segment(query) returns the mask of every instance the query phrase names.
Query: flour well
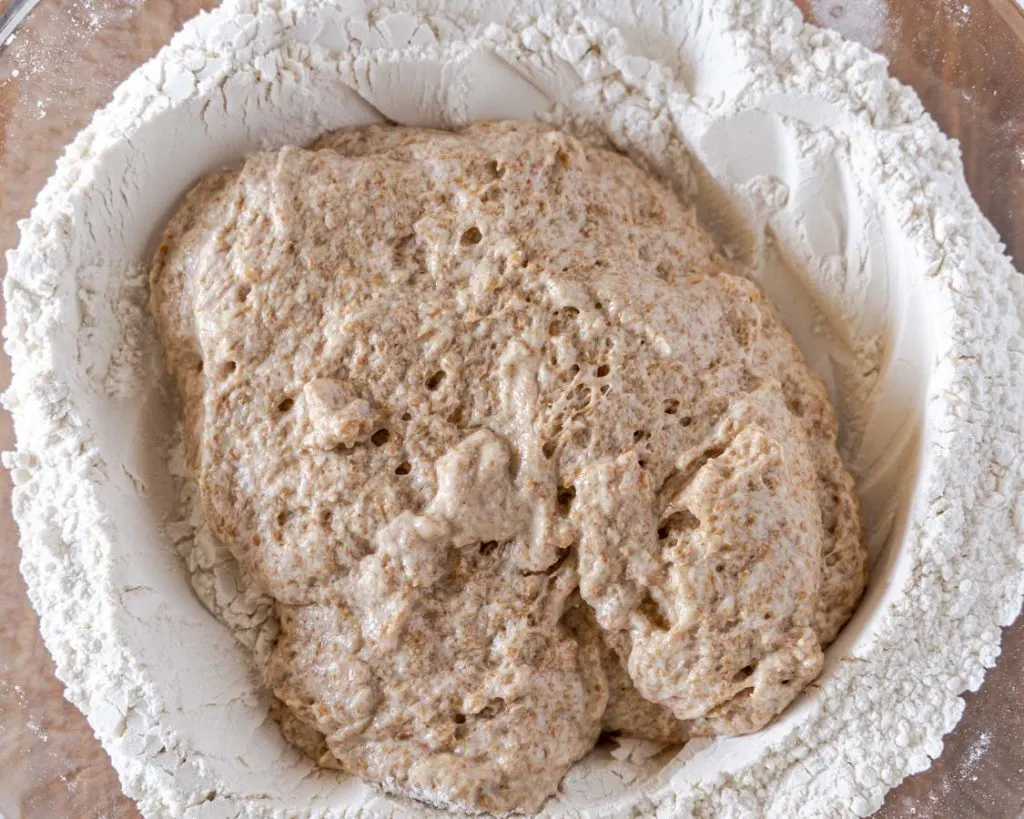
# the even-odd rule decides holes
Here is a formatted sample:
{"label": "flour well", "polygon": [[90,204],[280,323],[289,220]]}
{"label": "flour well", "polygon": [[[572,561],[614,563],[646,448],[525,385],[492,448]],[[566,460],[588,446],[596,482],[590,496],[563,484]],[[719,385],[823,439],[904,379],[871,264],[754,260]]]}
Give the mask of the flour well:
{"label": "flour well", "polygon": [[7,403],[15,417],[19,451],[8,455],[24,551],[23,572],[69,698],[83,709],[143,812],[200,816],[405,815],[418,810],[335,773],[317,772],[279,737],[243,648],[198,602],[174,542],[182,542],[201,581],[258,650],[268,642],[257,601],[238,595],[230,563],[181,514],[179,493],[165,459],[173,417],[148,321],[140,310],[140,274],[166,216],[197,177],[263,147],[307,142],[327,129],[390,118],[405,124],[443,126],[493,118],[541,118],[609,139],[696,206],[720,244],[752,267],[814,368],[826,378],[843,422],[841,444],[859,482],[874,560],[869,596],[828,655],[819,693],[802,698],[770,729],[754,737],[691,744],[670,760],[635,743],[593,754],[573,769],[548,811],[553,815],[693,814],[699,816],[868,814],[900,778],[927,765],[964,707],[958,693],[977,687],[998,653],[999,630],[1019,609],[1022,589],[1022,285],[965,186],[956,147],[940,134],[913,94],[887,77],[883,60],[831,34],[803,26],[795,9],[784,2],[596,3],[547,15],[531,4],[419,3],[413,12],[358,5],[235,1],[197,19],[124,84],[63,157],[9,258],[7,347],[15,368]]}

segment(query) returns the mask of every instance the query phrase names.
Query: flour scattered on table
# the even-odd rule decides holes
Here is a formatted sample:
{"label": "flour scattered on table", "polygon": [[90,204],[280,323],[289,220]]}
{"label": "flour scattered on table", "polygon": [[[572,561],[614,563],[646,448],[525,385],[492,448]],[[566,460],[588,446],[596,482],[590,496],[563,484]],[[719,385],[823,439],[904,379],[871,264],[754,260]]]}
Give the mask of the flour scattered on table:
{"label": "flour scattered on table", "polygon": [[991,742],[991,738],[990,734],[986,732],[982,732],[977,739],[969,748],[958,770],[958,778],[976,781],[977,777],[976,773],[977,767],[989,749]]}

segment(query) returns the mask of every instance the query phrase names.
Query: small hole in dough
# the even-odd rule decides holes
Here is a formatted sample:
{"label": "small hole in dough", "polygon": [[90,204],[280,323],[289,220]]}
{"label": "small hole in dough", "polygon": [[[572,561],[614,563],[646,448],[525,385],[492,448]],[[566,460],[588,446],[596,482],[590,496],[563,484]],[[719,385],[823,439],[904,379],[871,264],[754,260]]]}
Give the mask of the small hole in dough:
{"label": "small hole in dough", "polygon": [[291,397],[286,397],[280,401],[277,407],[279,411],[283,413],[289,411],[294,405],[294,401]]}
{"label": "small hole in dough", "polygon": [[494,717],[503,712],[506,708],[506,704],[504,700],[500,698],[496,698],[491,700],[478,714],[477,716],[483,719],[489,719]]}
{"label": "small hole in dough", "polygon": [[654,627],[661,630],[668,630],[672,625],[665,616],[657,602],[648,593],[638,607],[640,612],[648,621]]}
{"label": "small hole in dough", "polygon": [[480,243],[482,239],[482,234],[478,227],[472,226],[465,231],[461,236],[460,243],[464,245],[475,245]]}
{"label": "small hole in dough", "polygon": [[683,509],[679,511],[674,512],[662,521],[659,531],[659,538],[662,528],[667,532],[675,532],[692,531],[698,529],[700,525],[700,521],[689,509]]}
{"label": "small hole in dough", "polygon": [[402,476],[410,474],[411,470],[411,465],[408,461],[404,461],[396,467],[395,473]]}
{"label": "small hole in dough", "polygon": [[428,390],[433,391],[437,389],[446,377],[446,372],[443,370],[438,370],[431,375],[426,381],[425,384]]}
{"label": "small hole in dough", "polygon": [[382,446],[390,440],[390,434],[388,430],[383,428],[375,431],[371,436],[371,442],[378,447]]}
{"label": "small hole in dough", "polygon": [[455,408],[448,419],[449,423],[459,427],[463,426],[465,422],[465,412],[464,407],[460,405]]}

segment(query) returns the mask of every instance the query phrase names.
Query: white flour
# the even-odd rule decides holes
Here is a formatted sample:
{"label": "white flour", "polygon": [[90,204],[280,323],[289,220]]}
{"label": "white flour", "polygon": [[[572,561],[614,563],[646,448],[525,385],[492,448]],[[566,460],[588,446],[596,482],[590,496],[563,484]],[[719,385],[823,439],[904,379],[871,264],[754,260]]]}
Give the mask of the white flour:
{"label": "white flour", "polygon": [[[179,197],[198,176],[260,147],[307,141],[324,130],[388,117],[407,124],[445,126],[478,119],[544,117],[609,138],[695,203],[707,227],[751,268],[778,305],[811,364],[827,378],[844,422],[842,446],[859,480],[874,556],[872,585],[861,609],[831,651],[820,687],[759,736],[690,744],[674,759],[636,742],[593,754],[571,772],[549,810],[560,815],[820,816],[868,814],[903,776],[926,767],[964,708],[959,693],[977,687],[999,652],[999,631],[1018,611],[1024,586],[1022,284],[968,193],[955,145],[942,137],[913,94],[886,77],[883,60],[828,33],[802,26],[797,10],[784,2],[617,0],[563,2],[557,15],[541,15],[538,2],[486,4],[424,0],[402,13],[356,3],[232,1],[195,21],[125,83],[63,157],[8,260],[6,337],[15,372],[6,400],[15,417],[19,451],[7,455],[24,552],[22,569],[68,697],[85,711],[130,793],[148,815],[235,816],[423,815],[422,809],[383,796],[351,778],[315,770],[279,737],[244,648],[197,602],[188,580],[256,651],[266,611],[239,589],[229,561],[185,519],[165,442],[173,439],[173,417],[142,298],[152,243]],[[187,571],[174,545],[190,554]]]}
{"label": "white flour", "polygon": [[885,40],[887,20],[887,7],[884,0],[811,0],[811,8],[817,20],[839,32],[845,37],[873,49],[880,47]]}

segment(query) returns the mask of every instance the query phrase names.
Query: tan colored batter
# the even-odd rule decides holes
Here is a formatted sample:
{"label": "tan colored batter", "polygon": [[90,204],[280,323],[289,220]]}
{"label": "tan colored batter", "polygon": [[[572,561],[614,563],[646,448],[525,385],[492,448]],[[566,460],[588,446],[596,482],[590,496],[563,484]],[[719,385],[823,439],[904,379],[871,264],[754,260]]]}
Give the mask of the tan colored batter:
{"label": "tan colored batter", "polygon": [[435,803],[474,810],[536,810],[605,729],[679,742],[691,735],[756,731],[820,672],[823,649],[850,615],[865,585],[865,554],[853,485],[835,450],[835,418],[824,391],[757,287],[729,271],[690,211],[628,159],[533,123],[478,124],[456,134],[384,126],[334,132],[310,146],[254,155],[239,170],[208,176],[193,190],[167,229],[152,271],[152,310],[185,407],[188,454],[211,525],[238,559],[277,600],[282,631],[265,673],[283,707],[286,734],[332,763],[391,789]]}

